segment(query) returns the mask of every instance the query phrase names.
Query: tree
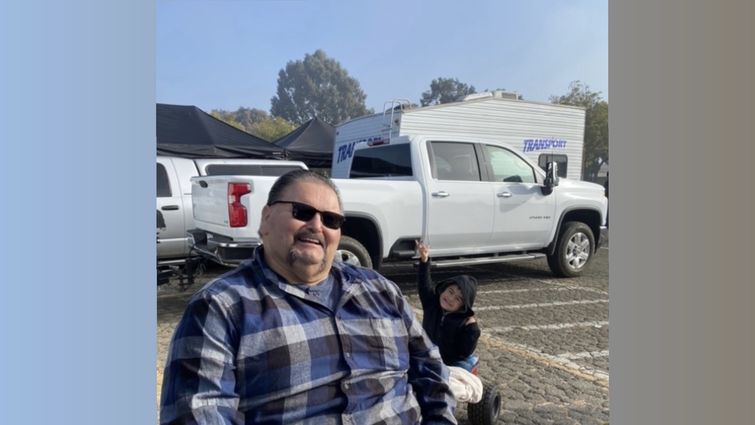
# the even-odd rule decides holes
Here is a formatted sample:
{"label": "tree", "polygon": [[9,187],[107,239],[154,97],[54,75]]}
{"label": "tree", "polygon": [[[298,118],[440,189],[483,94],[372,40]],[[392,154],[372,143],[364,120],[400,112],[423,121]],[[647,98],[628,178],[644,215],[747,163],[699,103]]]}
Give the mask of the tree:
{"label": "tree", "polygon": [[431,81],[430,90],[423,92],[420,102],[422,106],[434,105],[458,101],[460,101],[467,95],[476,93],[474,86],[469,85],[462,83],[457,79],[445,78],[440,77]]}
{"label": "tree", "polygon": [[361,116],[372,112],[365,107],[366,97],[357,80],[349,76],[348,72],[335,60],[327,56],[324,51],[319,49],[312,54],[306,54],[303,60],[289,61],[284,69],[279,70],[278,78],[277,95],[272,98],[270,113],[274,116],[284,118],[298,125],[302,124],[315,117],[334,125],[348,119]]}
{"label": "tree", "polygon": [[248,131],[244,125],[238,121],[232,113],[223,110],[213,109],[210,113],[210,115],[230,125],[243,131]]}
{"label": "tree", "polygon": [[243,125],[247,132],[251,132],[255,124],[270,118],[269,114],[266,111],[254,108],[249,108],[239,107],[236,111],[231,113],[234,119]]}
{"label": "tree", "polygon": [[272,117],[265,111],[259,109],[239,107],[239,109],[233,112],[226,111],[218,109],[212,109],[211,115],[239,129],[268,141],[274,140],[292,131],[296,126],[283,118],[277,117]]}
{"label": "tree", "polygon": [[572,82],[569,87],[569,93],[561,96],[551,96],[552,103],[580,106],[586,109],[583,160],[583,175],[586,180],[596,180],[598,171],[603,164],[608,162],[609,156],[608,142],[609,138],[608,129],[608,102],[604,101],[598,92],[591,91],[589,87],[578,80]]}
{"label": "tree", "polygon": [[251,133],[268,141],[273,141],[289,133],[295,129],[296,125],[285,119],[280,117],[268,117],[253,124]]}

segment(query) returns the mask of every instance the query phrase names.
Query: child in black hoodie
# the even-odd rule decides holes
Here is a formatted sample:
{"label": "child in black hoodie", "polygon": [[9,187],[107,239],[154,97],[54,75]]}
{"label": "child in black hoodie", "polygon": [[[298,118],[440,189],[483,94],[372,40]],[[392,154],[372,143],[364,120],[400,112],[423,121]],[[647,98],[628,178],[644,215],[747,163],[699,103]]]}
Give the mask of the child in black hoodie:
{"label": "child in black hoodie", "polygon": [[418,274],[418,290],[423,309],[423,327],[432,341],[438,346],[443,360],[447,365],[461,367],[470,371],[478,359],[473,355],[480,335],[480,328],[476,322],[472,308],[477,290],[477,281],[474,277],[467,275],[455,276],[435,284],[430,280],[430,268],[429,247],[420,241],[416,241],[416,245],[420,258]]}

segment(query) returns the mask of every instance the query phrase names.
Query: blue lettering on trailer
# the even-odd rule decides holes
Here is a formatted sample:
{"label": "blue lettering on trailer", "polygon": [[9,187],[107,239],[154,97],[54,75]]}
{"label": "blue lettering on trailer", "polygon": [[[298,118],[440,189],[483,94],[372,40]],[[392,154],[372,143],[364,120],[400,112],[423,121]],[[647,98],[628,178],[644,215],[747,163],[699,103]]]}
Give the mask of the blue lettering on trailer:
{"label": "blue lettering on trailer", "polygon": [[351,158],[353,154],[354,148],[356,142],[352,142],[338,147],[338,152],[337,163],[339,163],[346,159]]}
{"label": "blue lettering on trailer", "polygon": [[561,149],[566,148],[567,140],[552,138],[547,139],[527,139],[523,140],[523,146],[522,151],[525,152],[552,149]]}

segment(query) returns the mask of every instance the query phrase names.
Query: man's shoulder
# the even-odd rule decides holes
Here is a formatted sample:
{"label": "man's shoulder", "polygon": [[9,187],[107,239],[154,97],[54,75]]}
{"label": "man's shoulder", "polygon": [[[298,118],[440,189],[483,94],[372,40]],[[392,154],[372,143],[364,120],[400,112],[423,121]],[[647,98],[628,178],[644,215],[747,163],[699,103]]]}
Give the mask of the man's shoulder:
{"label": "man's shoulder", "polygon": [[373,269],[363,267],[337,261],[334,261],[332,267],[335,270],[341,273],[347,279],[353,281],[375,281],[386,280],[386,278]]}
{"label": "man's shoulder", "polygon": [[256,298],[259,294],[259,288],[263,285],[264,277],[262,271],[252,262],[245,262],[235,268],[221,275],[210,281],[194,295],[194,298],[215,298],[226,299],[233,302],[241,298]]}
{"label": "man's shoulder", "polygon": [[392,292],[400,292],[396,284],[375,270],[359,266],[339,262],[333,264],[333,268],[342,274],[342,276],[348,283],[355,284],[359,284],[363,286],[374,288],[378,290],[386,290]]}

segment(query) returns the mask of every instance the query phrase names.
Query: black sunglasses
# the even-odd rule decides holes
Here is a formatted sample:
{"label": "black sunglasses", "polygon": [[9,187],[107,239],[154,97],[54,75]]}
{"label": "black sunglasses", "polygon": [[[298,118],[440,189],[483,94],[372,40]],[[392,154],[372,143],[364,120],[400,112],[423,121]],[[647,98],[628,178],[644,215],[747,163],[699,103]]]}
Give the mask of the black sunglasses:
{"label": "black sunglasses", "polygon": [[292,208],[291,212],[294,219],[301,221],[306,222],[312,219],[316,213],[320,213],[321,220],[324,226],[334,230],[340,229],[340,228],[345,220],[345,217],[335,212],[321,211],[309,205],[303,203],[291,201],[278,200],[267,204],[270,206],[281,203],[291,204]]}

